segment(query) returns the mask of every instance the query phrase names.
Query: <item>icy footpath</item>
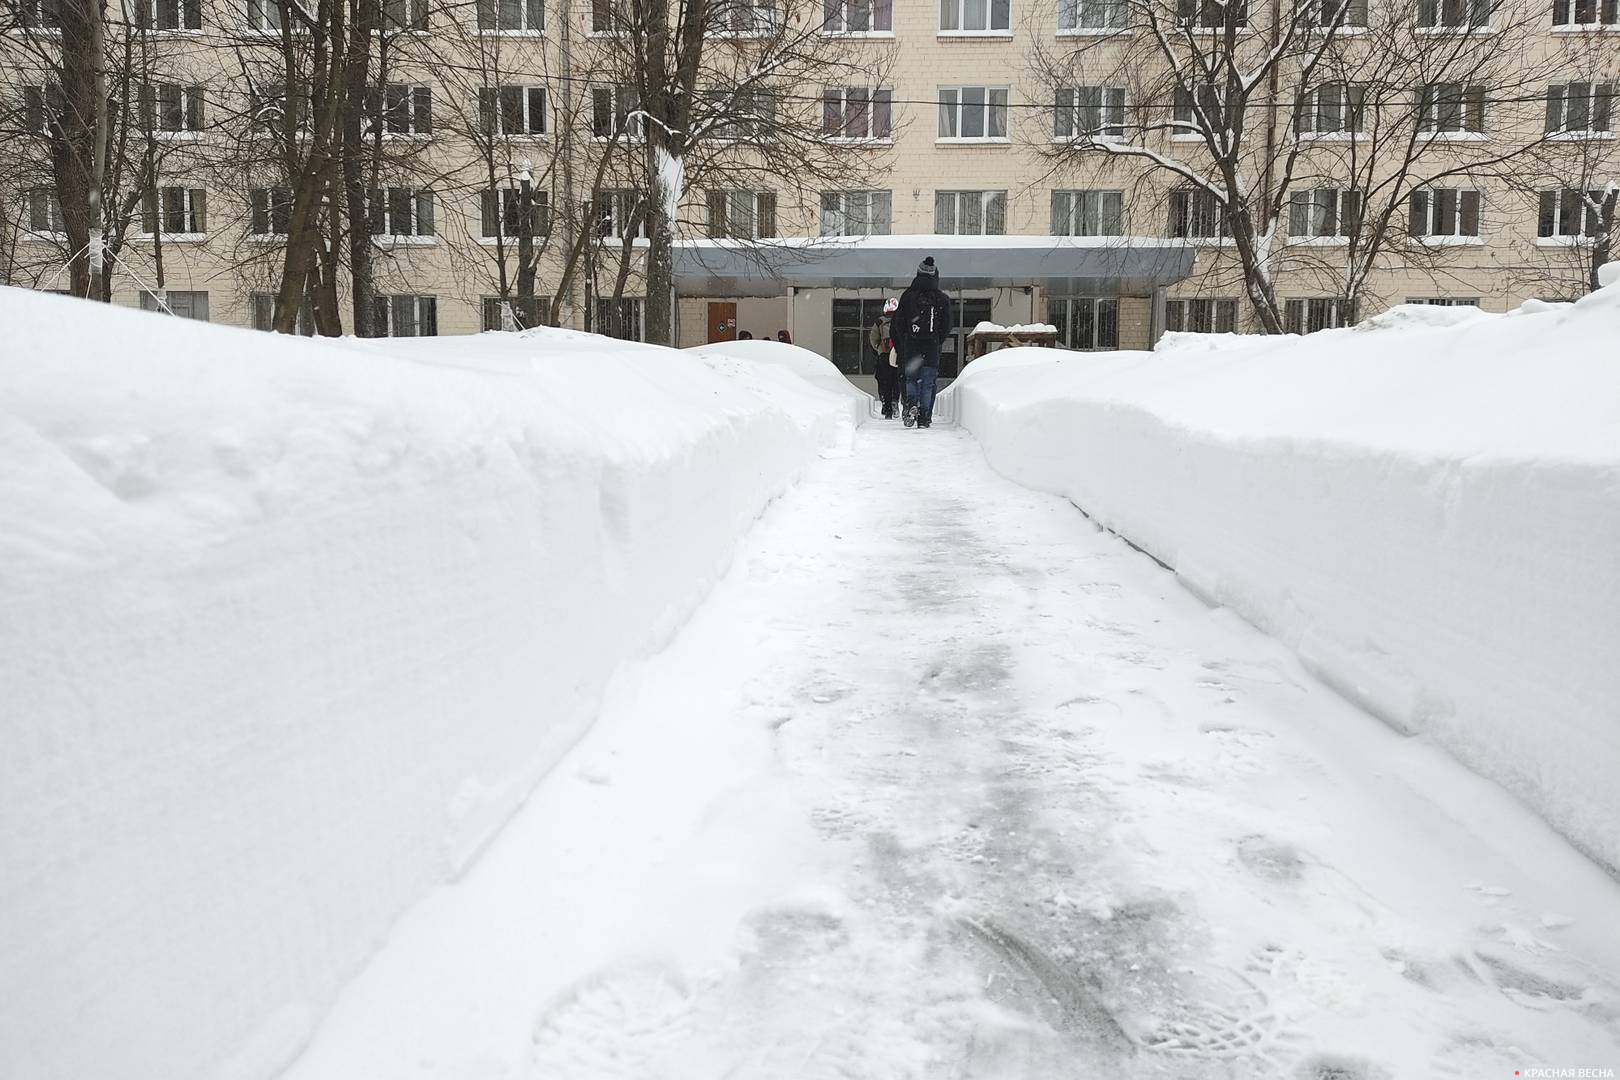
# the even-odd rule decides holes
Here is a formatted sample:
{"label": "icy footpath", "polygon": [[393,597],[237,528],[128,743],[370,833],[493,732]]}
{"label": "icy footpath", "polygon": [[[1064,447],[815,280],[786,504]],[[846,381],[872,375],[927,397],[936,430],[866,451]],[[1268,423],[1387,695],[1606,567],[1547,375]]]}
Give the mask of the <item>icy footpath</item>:
{"label": "icy footpath", "polygon": [[1484,315],[1470,309],[1399,307],[1355,328],[1275,340],[1185,336],[1155,354],[1069,354],[1013,349],[976,363],[952,389],[961,416],[998,472],[1035,488],[1063,494],[1097,520],[1172,567],[1187,586],[1240,614],[1292,648],[1310,670],[1405,733],[1420,735],[1515,794],[1595,859],[1620,870],[1620,283],[1570,305],[1529,304],[1511,315]]}
{"label": "icy footpath", "polygon": [[1169,572],[1090,524],[1066,502],[995,477],[967,434],[867,425],[851,458],[822,461],[761,519],[726,578],[666,651],[618,679],[604,715],[465,877],[408,914],[374,964],[349,988],[287,1080],[867,1080],[1157,1078],[1176,1080],[1475,1080],[1541,1067],[1620,1069],[1620,887],[1511,798],[1432,747],[1400,736],[1311,677],[1288,649],[1187,592]]}
{"label": "icy footpath", "polygon": [[590,721],[614,669],[666,643],[726,567],[737,538],[819,453],[847,453],[855,415],[846,399],[747,365],[552,331],[513,337],[345,345],[272,337],[0,288],[0,931],[0,1076],[22,1080],[269,1078],[296,1056],[337,992],[379,946],[399,914],[462,871]]}

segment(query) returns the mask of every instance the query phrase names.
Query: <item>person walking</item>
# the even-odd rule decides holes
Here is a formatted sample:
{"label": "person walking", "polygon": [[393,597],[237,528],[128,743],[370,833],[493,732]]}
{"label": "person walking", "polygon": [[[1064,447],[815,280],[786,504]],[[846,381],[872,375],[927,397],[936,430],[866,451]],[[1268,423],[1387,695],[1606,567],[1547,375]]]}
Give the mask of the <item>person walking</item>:
{"label": "person walking", "polygon": [[792,344],[792,338],[788,330],[784,329],[780,329],[777,334],[776,340],[781,343],[788,344]]}
{"label": "person walking", "polygon": [[919,266],[913,281],[900,298],[892,329],[895,347],[905,378],[905,426],[930,427],[942,344],[952,331],[952,310],[949,298],[939,287],[939,271],[930,255]]}
{"label": "person walking", "polygon": [[874,372],[882,406],[882,416],[886,419],[894,418],[903,378],[894,351],[892,339],[892,317],[898,306],[897,298],[890,298],[885,301],[883,312],[868,330],[868,344],[876,355]]}

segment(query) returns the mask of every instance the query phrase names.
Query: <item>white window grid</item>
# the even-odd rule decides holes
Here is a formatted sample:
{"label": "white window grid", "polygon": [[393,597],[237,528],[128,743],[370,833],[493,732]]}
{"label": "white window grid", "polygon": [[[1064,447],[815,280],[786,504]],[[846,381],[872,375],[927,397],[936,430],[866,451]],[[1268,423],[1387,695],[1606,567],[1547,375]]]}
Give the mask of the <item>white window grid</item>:
{"label": "white window grid", "polygon": [[1054,190],[1051,195],[1051,219],[1050,226],[1052,235],[1077,236],[1117,236],[1123,234],[1123,192],[1118,190],[1079,189],[1075,190]]}
{"label": "white window grid", "polygon": [[823,96],[823,132],[832,138],[856,141],[884,141],[892,139],[893,117],[893,90],[865,87],[838,87],[825,89]]}
{"label": "white window grid", "polygon": [[1419,130],[1443,133],[1457,133],[1462,132],[1480,134],[1485,131],[1486,115],[1486,91],[1483,86],[1454,82],[1428,84],[1419,90]]}
{"label": "white window grid", "polygon": [[1412,192],[1409,199],[1408,230],[1413,237],[1479,237],[1481,233],[1481,219],[1482,197],[1478,190],[1453,188],[1430,188]]}
{"label": "white window grid", "polygon": [[1620,25],[1620,0],[1553,0],[1553,23],[1554,27],[1591,28]]}
{"label": "white window grid", "polygon": [[944,235],[1006,235],[1007,192],[1003,190],[971,190],[967,191],[937,191],[935,199],[935,232]]}
{"label": "white window grid", "polygon": [[714,238],[757,239],[775,236],[776,196],[774,192],[758,192],[743,190],[715,190],[708,193],[709,236]]}
{"label": "white window grid", "polygon": [[1091,31],[1117,31],[1129,28],[1129,13],[1128,0],[1058,0],[1058,29],[1060,33]]}
{"label": "white window grid", "polygon": [[1124,138],[1126,90],[1122,87],[1094,86],[1081,85],[1057,88],[1054,116],[1054,138],[1060,140],[1075,139],[1096,140]]}
{"label": "white window grid", "polygon": [[1574,81],[1566,83],[1549,84],[1546,94],[1546,131],[1550,134],[1602,134],[1612,132],[1612,108],[1615,98],[1620,95],[1620,84],[1600,81]]}
{"label": "white window grid", "polygon": [[1287,332],[1302,335],[1343,326],[1345,306],[1342,300],[1335,298],[1297,298],[1285,300],[1285,328]]}
{"label": "white window grid", "polygon": [[508,138],[536,137],[548,134],[549,115],[547,90],[544,86],[506,85],[482,88],[479,92],[480,114],[485,130]]}
{"label": "white window grid", "polygon": [[1237,331],[1237,300],[1228,298],[1189,298],[1167,300],[1165,305],[1166,329],[1173,332],[1214,333],[1232,333]]}
{"label": "white window grid", "polygon": [[837,34],[893,34],[892,0],[824,0],[823,32]]}
{"label": "white window grid", "polygon": [[475,17],[478,30],[482,33],[507,33],[538,34],[545,30],[545,13],[544,0],[477,0]]}
{"label": "white window grid", "polygon": [[1417,22],[1420,29],[1475,30],[1489,28],[1494,0],[1417,0]]}
{"label": "white window grid", "polygon": [[1230,232],[1224,206],[1213,192],[1203,189],[1180,189],[1170,193],[1168,205],[1169,213],[1168,236],[1172,238],[1217,240],[1229,237]]}
{"label": "white window grid", "polygon": [[820,235],[827,236],[890,235],[892,227],[892,195],[890,191],[869,191],[823,192],[821,196]]}
{"label": "white window grid", "polygon": [[175,186],[162,186],[149,191],[143,201],[141,236],[150,237],[160,230],[165,237],[202,236],[207,233],[206,210],[206,193],[204,189]]}
{"label": "white window grid", "polygon": [[1289,214],[1289,235],[1298,238],[1324,239],[1349,237],[1360,228],[1361,191],[1352,189],[1317,188],[1293,192],[1290,197]]}
{"label": "white window grid", "polygon": [[438,332],[437,323],[437,297],[432,295],[391,294],[374,296],[373,301],[373,332],[380,336],[397,337],[435,336]]}
{"label": "white window grid", "polygon": [[1006,87],[972,86],[951,86],[939,88],[939,139],[953,141],[1007,141],[1007,116],[1010,90]]}
{"label": "white window grid", "polygon": [[975,33],[998,34],[1010,33],[1010,0],[940,0],[940,19],[939,28],[941,32],[963,34]]}
{"label": "white window grid", "polygon": [[370,231],[373,236],[430,238],[435,235],[434,194],[429,190],[401,186],[382,189],[372,189]]}
{"label": "white window grid", "polygon": [[1311,87],[1301,98],[1295,114],[1295,130],[1297,134],[1324,135],[1355,134],[1363,131],[1365,115],[1366,85],[1333,81]]}

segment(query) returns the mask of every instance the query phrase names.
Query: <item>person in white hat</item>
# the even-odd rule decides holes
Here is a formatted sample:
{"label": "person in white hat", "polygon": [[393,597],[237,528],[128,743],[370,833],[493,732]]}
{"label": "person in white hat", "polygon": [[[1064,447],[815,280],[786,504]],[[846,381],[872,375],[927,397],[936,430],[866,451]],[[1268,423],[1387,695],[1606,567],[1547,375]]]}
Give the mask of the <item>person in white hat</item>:
{"label": "person in white hat", "polygon": [[885,301],[882,314],[868,330],[868,343],[875,355],[875,376],[882,406],[882,416],[886,419],[894,418],[903,380],[893,348],[891,334],[892,317],[898,306],[898,298],[890,298]]}

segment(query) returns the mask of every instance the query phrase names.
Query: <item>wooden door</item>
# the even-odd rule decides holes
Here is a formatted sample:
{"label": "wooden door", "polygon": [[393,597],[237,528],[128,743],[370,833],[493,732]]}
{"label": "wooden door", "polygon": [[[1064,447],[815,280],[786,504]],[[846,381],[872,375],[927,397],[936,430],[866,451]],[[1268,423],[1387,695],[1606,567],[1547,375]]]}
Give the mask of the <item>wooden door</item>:
{"label": "wooden door", "polygon": [[734,302],[709,302],[708,307],[708,319],[707,342],[715,342],[736,340],[737,334],[736,316],[737,306]]}

